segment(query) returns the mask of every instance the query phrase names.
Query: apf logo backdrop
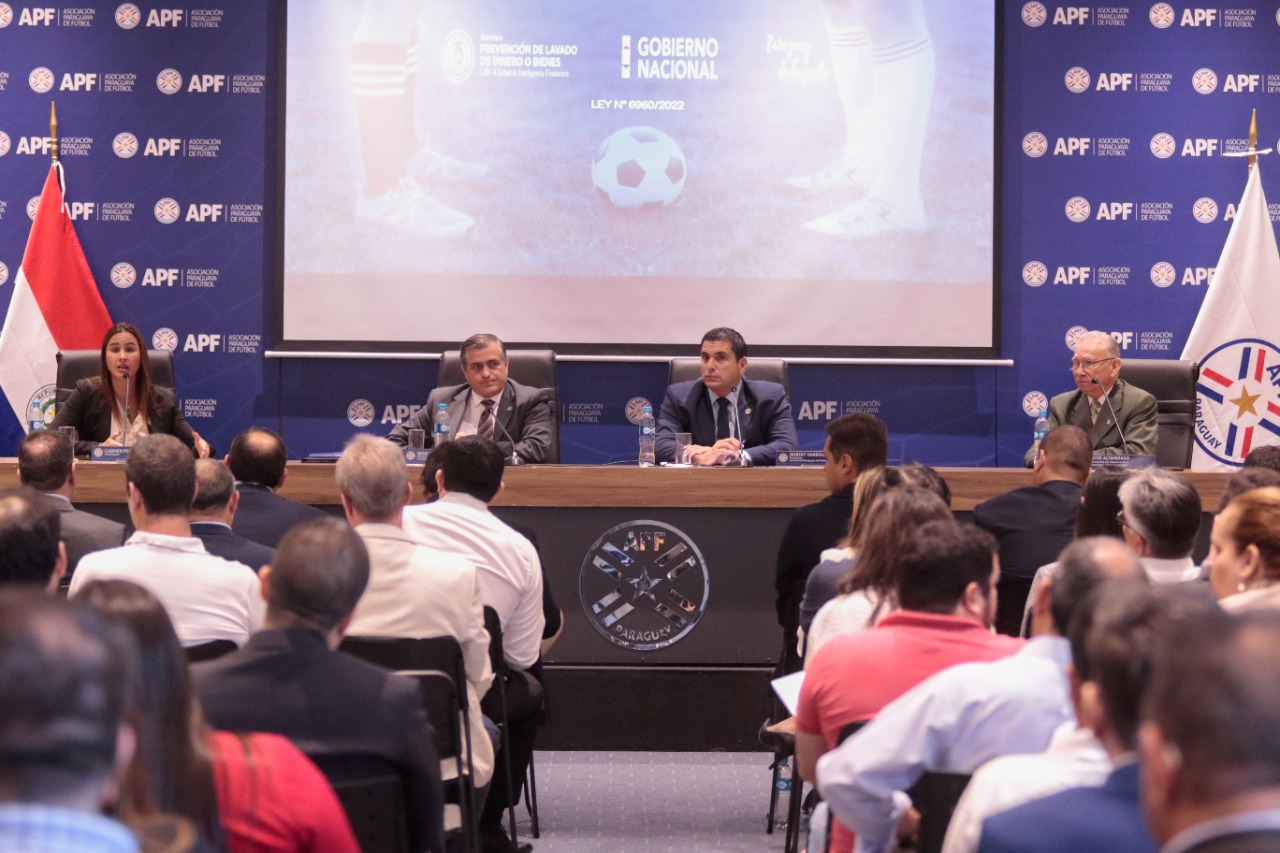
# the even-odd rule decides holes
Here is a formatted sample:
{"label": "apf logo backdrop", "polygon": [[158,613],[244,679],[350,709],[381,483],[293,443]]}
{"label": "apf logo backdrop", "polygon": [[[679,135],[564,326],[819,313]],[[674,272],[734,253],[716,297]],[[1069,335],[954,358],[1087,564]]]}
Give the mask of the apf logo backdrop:
{"label": "apf logo backdrop", "polygon": [[1239,466],[1254,446],[1280,443],[1280,353],[1275,344],[1257,339],[1242,339],[1226,343],[1210,353],[1201,363],[1197,403],[1196,444],[1217,461]]}
{"label": "apf logo backdrop", "polygon": [[617,525],[600,536],[586,553],[579,575],[579,595],[585,615],[596,631],[615,645],[635,651],[651,651],[667,647],[688,636],[705,612],[709,591],[709,574],[705,560],[693,540],[677,528],[659,521],[637,520]]}

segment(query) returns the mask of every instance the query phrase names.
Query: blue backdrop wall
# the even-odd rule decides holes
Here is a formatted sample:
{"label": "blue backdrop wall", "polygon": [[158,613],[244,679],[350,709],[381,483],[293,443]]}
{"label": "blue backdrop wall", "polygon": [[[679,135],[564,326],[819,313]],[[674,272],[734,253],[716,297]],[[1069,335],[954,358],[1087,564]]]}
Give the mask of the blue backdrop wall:
{"label": "blue backdrop wall", "polygon": [[[1280,13],[1276,1],[1243,5],[999,3],[1002,126],[998,130],[1002,355],[1014,366],[794,365],[791,378],[802,448],[821,448],[825,421],[849,411],[875,412],[891,425],[891,457],[947,465],[1018,465],[1031,434],[1028,401],[1067,389],[1071,339],[1081,329],[1100,328],[1116,335],[1125,357],[1178,357],[1206,290],[1246,179],[1243,161],[1222,155],[1244,147],[1250,109],[1258,109],[1262,148],[1280,136]],[[437,369],[432,360],[266,358],[273,343],[279,164],[276,137],[282,9],[271,2],[186,3],[48,2],[42,4],[0,1],[0,305],[7,306],[30,226],[27,210],[48,169],[48,102],[57,101],[69,202],[84,249],[113,318],[133,320],[159,345],[173,347],[185,415],[221,449],[250,422],[281,428],[294,456],[337,449],[357,429],[381,435],[426,398]],[[563,458],[567,462],[615,462],[635,453],[635,428],[624,415],[633,398],[661,399],[665,365],[574,361],[559,365]],[[1280,159],[1261,159],[1270,198],[1280,202]],[[0,455],[12,455],[22,427],[6,418],[0,426]]]}

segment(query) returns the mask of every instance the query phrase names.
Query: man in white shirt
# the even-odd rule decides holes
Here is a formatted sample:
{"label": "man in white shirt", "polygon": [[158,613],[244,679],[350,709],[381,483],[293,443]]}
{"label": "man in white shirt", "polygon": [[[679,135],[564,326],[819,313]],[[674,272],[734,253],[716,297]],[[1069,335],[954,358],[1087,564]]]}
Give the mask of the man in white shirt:
{"label": "man in white shirt", "polygon": [[[369,549],[370,577],[346,634],[353,637],[368,636],[419,638],[448,636],[457,640],[462,650],[467,677],[474,781],[478,788],[488,784],[493,772],[493,746],[484,728],[479,700],[488,690],[493,677],[489,659],[489,635],[484,626],[483,606],[475,566],[463,556],[431,549],[414,542],[403,530],[402,513],[412,492],[402,451],[386,439],[357,434],[349,443],[336,464],[335,477],[346,518]],[[454,769],[442,766],[442,774]]]}
{"label": "man in white shirt", "polygon": [[164,606],[184,647],[220,640],[230,640],[241,646],[261,626],[263,606],[258,578],[248,566],[211,555],[189,529],[190,506],[196,492],[195,461],[188,448],[171,435],[157,434],[141,438],[131,451],[125,469],[128,509],[136,531],[122,546],[85,555],[70,585],[71,596],[92,579],[128,579],[150,590]]}
{"label": "man in white shirt", "polygon": [[1203,574],[1191,557],[1201,519],[1201,500],[1194,486],[1187,480],[1173,473],[1159,469],[1148,469],[1128,477],[1119,489],[1119,498],[1123,509],[1119,516],[1125,539],[1138,555],[1149,578],[1154,583],[1174,583],[1198,580]]}
{"label": "man in white shirt", "polygon": [[[1072,658],[1069,644],[1062,634],[1091,592],[1111,575],[1085,561],[1065,561],[1039,604],[1040,618],[1033,620],[1032,638],[1020,652],[995,662],[959,664],[934,675],[884,708],[871,722],[818,762],[817,783],[833,814],[853,830],[857,839],[855,853],[882,853],[896,844],[895,829],[912,804],[906,792],[928,770],[970,773],[995,756],[1045,750],[1057,728],[1073,719],[1066,668]],[[1131,562],[1127,568],[1116,567],[1122,577],[1134,577],[1137,569]]]}
{"label": "man in white shirt", "polygon": [[[471,560],[477,571],[482,602],[496,611],[502,629],[505,661],[514,670],[527,670],[538,662],[545,619],[542,606],[542,573],[537,553],[530,542],[491,513],[488,504],[502,491],[504,456],[495,443],[480,436],[470,436],[441,444],[432,453],[440,499],[434,503],[406,508],[403,514],[404,531],[416,542],[436,550],[461,554]],[[533,749],[541,706],[540,685],[521,678],[507,682],[507,702],[513,790],[507,791],[504,774],[497,774],[480,819],[482,840],[487,849],[500,849],[505,839],[501,824],[503,810],[517,799]],[[513,693],[527,685],[533,688],[528,696]]]}

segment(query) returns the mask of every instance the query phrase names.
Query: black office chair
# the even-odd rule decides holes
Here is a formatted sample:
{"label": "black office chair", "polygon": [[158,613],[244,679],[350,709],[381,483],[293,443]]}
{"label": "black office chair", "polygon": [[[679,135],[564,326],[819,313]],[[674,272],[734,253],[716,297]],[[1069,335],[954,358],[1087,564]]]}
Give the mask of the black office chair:
{"label": "black office chair", "polygon": [[385,758],[369,755],[307,753],[328,779],[345,811],[360,848],[365,853],[410,853],[408,823],[403,780],[397,768]]}
{"label": "black office chair", "polygon": [[[545,464],[560,464],[560,433],[555,351],[550,350],[508,350],[509,361],[508,374],[510,379],[520,384],[542,390],[547,394],[552,414],[551,422],[552,440]],[[459,355],[456,351],[442,353],[437,380],[437,387],[461,384],[465,381]]]}
{"label": "black office chair", "polygon": [[[97,350],[69,350],[58,352],[56,356],[57,366],[55,385],[56,391],[55,406],[60,405],[70,396],[78,380],[99,376],[100,352]],[[152,385],[175,390],[175,382],[172,351],[148,350],[148,359]]]}
{"label": "black office chair", "polygon": [[[749,357],[745,377],[750,380],[764,380],[778,383],[782,385],[788,396],[790,392],[787,361],[779,358]],[[670,360],[668,385],[701,378],[701,357],[679,357]]]}
{"label": "black office chair", "polygon": [[971,774],[967,774],[938,771],[927,771],[908,792],[914,807],[920,814],[920,822],[915,850],[919,853],[940,853],[949,824],[957,805],[971,778]]}
{"label": "black office chair", "polygon": [[1200,366],[1194,361],[1155,359],[1126,359],[1122,361],[1121,379],[1155,396],[1157,400],[1157,438],[1156,461],[1161,468],[1188,468],[1191,463],[1196,415],[1196,387]]}

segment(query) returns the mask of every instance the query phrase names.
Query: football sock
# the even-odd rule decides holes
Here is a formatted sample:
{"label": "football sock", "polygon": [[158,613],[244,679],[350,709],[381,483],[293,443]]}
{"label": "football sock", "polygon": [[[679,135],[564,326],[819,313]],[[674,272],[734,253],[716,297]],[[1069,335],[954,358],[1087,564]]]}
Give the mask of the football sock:
{"label": "football sock", "polygon": [[403,173],[404,162],[411,151],[406,145],[404,125],[412,126],[412,103],[407,96],[406,45],[356,42],[352,47],[351,76],[364,163],[364,195],[368,198],[378,197],[393,188]]}
{"label": "football sock", "polygon": [[873,113],[883,130],[871,194],[897,205],[914,207],[920,204],[920,174],[925,136],[931,104],[935,73],[935,54],[931,39],[926,35],[873,47],[871,51],[872,77],[874,82]]}
{"label": "football sock", "polygon": [[862,27],[842,27],[828,26],[828,41],[832,70],[844,115],[846,130],[846,148],[843,159],[847,166],[867,165],[873,149],[872,140],[873,125],[870,110],[873,95],[872,82],[871,53],[867,31]]}

